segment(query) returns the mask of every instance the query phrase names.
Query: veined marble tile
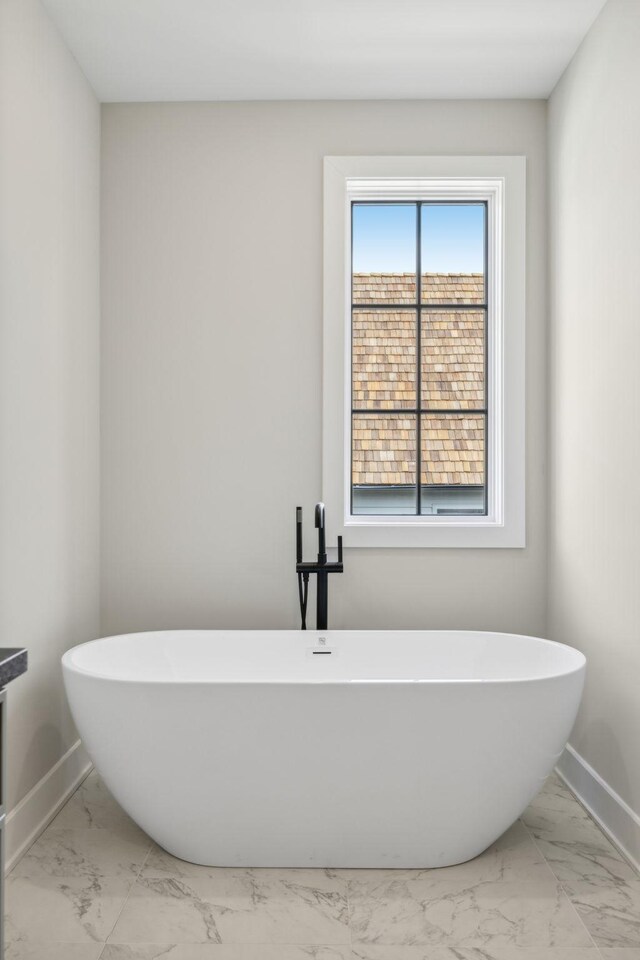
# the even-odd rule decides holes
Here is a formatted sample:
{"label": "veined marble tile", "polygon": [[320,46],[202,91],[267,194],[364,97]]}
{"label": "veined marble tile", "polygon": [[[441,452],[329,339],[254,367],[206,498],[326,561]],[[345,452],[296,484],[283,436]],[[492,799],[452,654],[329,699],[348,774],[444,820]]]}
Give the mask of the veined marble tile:
{"label": "veined marble tile", "polygon": [[546,832],[555,829],[559,826],[582,821],[593,823],[584,809],[554,773],[547,781],[542,790],[531,803],[522,816],[523,821],[529,829]]}
{"label": "veined marble tile", "polygon": [[241,875],[245,873],[245,869],[211,867],[192,863],[175,857],[154,843],[146,860],[141,876],[145,878],[177,878],[181,879],[214,877],[221,874],[225,870],[229,870],[231,875]]}
{"label": "veined marble tile", "polygon": [[588,816],[576,801],[571,801],[563,812],[540,807],[535,804],[530,805],[524,813],[521,818],[528,830],[536,835],[547,836],[566,836],[570,835],[580,837],[604,836],[602,831],[592,818]]}
{"label": "veined marble tile", "polygon": [[92,828],[107,829],[120,836],[134,837],[147,839],[146,835],[119,805],[110,793],[96,772],[93,770],[68,801],[52,823],[52,829],[69,829]]}
{"label": "veined marble tile", "polygon": [[538,814],[535,809],[531,814],[531,807],[527,808],[522,816],[522,821],[530,833],[537,838],[542,837],[546,840],[574,840],[586,843],[600,843],[607,847],[612,845],[595,821],[586,815],[576,802],[574,804],[575,812],[561,816],[555,813]]}
{"label": "veined marble tile", "polygon": [[98,828],[64,829],[50,826],[14,868],[12,876],[29,877],[45,876],[104,877],[126,877],[135,879],[143,865],[152,843],[142,834],[138,836],[125,831],[124,837],[110,830]]}
{"label": "veined marble tile", "polygon": [[[570,800],[563,809],[539,807],[534,803],[523,815],[523,821],[557,878],[562,882],[592,882],[598,885],[638,879],[637,874],[608,839],[597,825],[574,800]],[[558,798],[555,794],[548,794],[555,804]]]}
{"label": "veined marble tile", "polygon": [[623,948],[640,947],[640,879],[615,885],[600,886],[590,883],[568,883],[563,885],[571,901],[575,907],[596,944],[601,948]]}
{"label": "veined marble tile", "polygon": [[12,942],[5,945],[4,960],[98,960],[101,954],[103,943],[40,943]]}
{"label": "veined marble tile", "polygon": [[640,948],[636,947],[630,948],[600,948],[600,953],[603,960],[640,960]]}
{"label": "veined marble tile", "polygon": [[593,945],[579,917],[559,885],[553,882],[474,883],[461,878],[457,881],[440,879],[397,880],[377,882],[350,882],[350,922],[354,948],[363,943],[382,945],[442,945],[464,947],[556,947],[565,946],[588,947]]}
{"label": "veined marble tile", "polygon": [[356,945],[353,950],[353,960],[600,960],[600,954],[596,947],[542,947],[522,948],[518,947],[472,948],[416,946],[394,946]]}
{"label": "veined marble tile", "polygon": [[554,771],[549,776],[545,782],[539,795],[546,795],[559,797],[563,796],[575,800],[572,793],[558,774]]}
{"label": "veined marble tile", "polygon": [[283,945],[211,944],[107,944],[99,960],[352,960],[351,949],[347,946]]}
{"label": "veined marble tile", "polygon": [[70,942],[105,941],[122,909],[130,888],[130,881],[120,878],[38,877],[34,879],[10,876],[6,880],[5,929],[7,941]]}
{"label": "veined marble tile", "polygon": [[182,943],[186,942],[316,944],[332,945],[349,943],[347,899],[343,882],[318,871],[282,872],[281,878],[255,876],[252,870],[241,876],[221,871],[216,875],[203,878],[141,878],[134,887],[111,936],[110,941],[122,943],[153,942]]}
{"label": "veined marble tile", "polygon": [[317,881],[335,884],[342,882],[342,889],[346,894],[346,871],[338,869],[310,868],[260,868],[238,867],[220,867],[201,865],[182,860],[173,856],[156,844],[153,844],[141,874],[143,878],[205,879],[222,880],[233,878],[242,879],[252,878],[256,880],[293,881],[307,884],[313,887]]}
{"label": "veined marble tile", "polygon": [[373,880],[416,879],[434,880],[438,879],[455,880],[461,878],[475,882],[528,881],[554,882],[554,875],[525,827],[518,821],[490,847],[477,857],[464,863],[443,868],[407,869],[352,869],[332,870],[331,874],[356,882]]}
{"label": "veined marble tile", "polygon": [[554,836],[571,835],[589,838],[595,834],[603,836],[602,831],[573,798],[559,800],[553,796],[553,805],[547,806],[543,801],[543,794],[527,808],[521,818],[526,827],[537,836]]}
{"label": "veined marble tile", "polygon": [[584,841],[566,839],[549,839],[537,837],[536,843],[541,853],[545,858],[557,879],[562,882],[587,882],[599,886],[637,880],[638,876],[634,870],[602,833],[599,839]]}

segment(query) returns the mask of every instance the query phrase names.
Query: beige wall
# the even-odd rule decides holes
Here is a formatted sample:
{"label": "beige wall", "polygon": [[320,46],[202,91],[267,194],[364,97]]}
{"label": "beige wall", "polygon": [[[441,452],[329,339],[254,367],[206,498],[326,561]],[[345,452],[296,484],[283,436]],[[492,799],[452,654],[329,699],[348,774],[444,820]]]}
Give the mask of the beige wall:
{"label": "beige wall", "polygon": [[77,66],[36,0],[0,0],[0,464],[0,645],[25,645],[29,652],[29,673],[9,687],[9,807],[23,797],[52,767],[76,739],[62,689],[58,657],[68,647],[97,634],[99,603],[99,508],[98,384],[99,380],[99,106]]}
{"label": "beige wall", "polygon": [[294,627],[298,624],[294,555],[294,506],[304,504],[309,522],[313,503],[321,497],[322,157],[328,154],[526,154],[528,161],[527,377],[528,543],[526,550],[353,550],[346,553],[346,573],[331,581],[331,624],[346,627],[460,627],[541,633],[546,630],[545,421],[546,280],[545,275],[545,103],[455,101],[108,105],[103,107],[102,418],[103,631],[109,632],[177,626]]}
{"label": "beige wall", "polygon": [[549,113],[551,241],[551,412],[550,619],[552,637],[579,646],[589,659],[587,689],[571,744],[635,811],[640,811],[640,765],[637,758],[640,733],[640,506],[637,477],[640,470],[640,100],[640,4],[635,0],[610,0],[551,97]]}

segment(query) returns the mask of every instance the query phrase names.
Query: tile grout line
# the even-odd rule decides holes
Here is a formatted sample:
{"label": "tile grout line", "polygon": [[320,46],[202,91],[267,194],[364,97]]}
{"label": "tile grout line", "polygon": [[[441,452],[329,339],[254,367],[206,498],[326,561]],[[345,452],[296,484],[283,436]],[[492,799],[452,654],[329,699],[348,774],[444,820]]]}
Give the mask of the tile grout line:
{"label": "tile grout line", "polygon": [[132,891],[139,879],[146,865],[152,850],[154,846],[154,842],[149,838],[150,843],[145,856],[142,861],[137,873],[130,885],[126,896],[110,930],[107,935],[99,955],[98,960],[102,957],[110,936],[112,934],[129,899]]}
{"label": "tile grout line", "polygon": [[582,917],[565,889],[564,885],[561,880],[557,877],[548,859],[538,845],[536,838],[524,821],[521,821],[526,831],[538,852],[543,858],[545,862],[552,874],[561,891],[586,933],[593,946],[602,958],[602,955],[599,948]]}
{"label": "tile grout line", "polygon": [[528,837],[536,851],[543,861],[555,883],[561,883],[553,870],[553,869],[549,861],[542,850],[539,847],[535,838],[522,818],[521,816],[517,822],[520,822]]}
{"label": "tile grout line", "polygon": [[351,911],[351,881],[347,877],[345,880],[347,903],[347,924],[349,943],[348,942],[350,960],[353,960],[354,956],[354,952],[352,932],[351,919],[352,916]]}
{"label": "tile grout line", "polygon": [[578,918],[586,933],[597,952],[601,955],[599,947],[578,910],[562,884],[559,880],[559,885],[563,895],[571,907],[573,911]]}

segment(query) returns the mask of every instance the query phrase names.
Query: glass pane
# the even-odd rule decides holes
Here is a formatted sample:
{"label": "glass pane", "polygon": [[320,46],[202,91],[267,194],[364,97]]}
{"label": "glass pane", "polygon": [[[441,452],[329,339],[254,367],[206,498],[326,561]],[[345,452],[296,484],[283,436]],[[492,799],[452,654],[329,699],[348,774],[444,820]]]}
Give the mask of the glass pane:
{"label": "glass pane", "polygon": [[353,407],[369,409],[381,409],[415,407],[416,401],[416,313],[412,310],[397,311],[375,310],[354,310],[352,322],[352,343]]}
{"label": "glass pane", "polygon": [[453,203],[449,204],[423,204],[421,212],[421,294],[423,303],[437,302],[448,303],[484,303],[484,291],[485,205],[480,203]]}
{"label": "glass pane", "polygon": [[416,416],[391,415],[382,416],[354,414],[352,422],[352,508],[354,514],[386,515],[411,514],[416,512]]}
{"label": "glass pane", "polygon": [[423,416],[421,427],[422,462],[421,477],[422,488],[421,497],[423,514],[473,514],[485,512],[485,415],[468,415]]}
{"label": "glass pane", "polygon": [[421,402],[423,408],[458,409],[473,409],[483,408],[485,404],[485,320],[484,311],[471,311],[422,311],[422,330],[421,334],[422,366]]}
{"label": "glass pane", "polygon": [[416,227],[417,209],[415,204],[377,204],[355,203],[352,209],[352,290],[353,302],[411,303],[416,301]]}

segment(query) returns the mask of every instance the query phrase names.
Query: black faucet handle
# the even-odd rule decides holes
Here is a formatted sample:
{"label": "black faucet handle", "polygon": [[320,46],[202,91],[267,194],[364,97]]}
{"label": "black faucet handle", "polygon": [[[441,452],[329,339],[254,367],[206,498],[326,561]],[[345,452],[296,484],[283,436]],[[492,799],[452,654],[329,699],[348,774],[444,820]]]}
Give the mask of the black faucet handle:
{"label": "black faucet handle", "polygon": [[342,537],[340,534],[337,538],[337,543],[338,563],[343,563],[343,550]]}
{"label": "black faucet handle", "polygon": [[297,563],[302,562],[303,556],[302,533],[302,507],[298,506],[296,509],[296,559]]}
{"label": "black faucet handle", "polygon": [[320,502],[315,505],[315,528],[318,529],[318,563],[324,564],[327,562],[326,549],[325,524],[325,508],[324,503]]}

